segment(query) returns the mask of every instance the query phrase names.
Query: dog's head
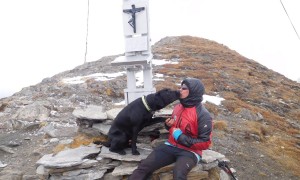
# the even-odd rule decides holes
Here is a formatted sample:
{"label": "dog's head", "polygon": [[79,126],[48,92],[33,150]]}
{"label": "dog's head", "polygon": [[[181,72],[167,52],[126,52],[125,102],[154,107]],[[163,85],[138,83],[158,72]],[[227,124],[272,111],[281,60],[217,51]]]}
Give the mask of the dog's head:
{"label": "dog's head", "polygon": [[180,98],[180,94],[179,90],[172,90],[168,88],[166,88],[161,90],[156,92],[157,93],[149,94],[146,98],[147,102],[152,110],[152,111],[156,111],[161,109],[165,107],[175,101],[179,99]]}

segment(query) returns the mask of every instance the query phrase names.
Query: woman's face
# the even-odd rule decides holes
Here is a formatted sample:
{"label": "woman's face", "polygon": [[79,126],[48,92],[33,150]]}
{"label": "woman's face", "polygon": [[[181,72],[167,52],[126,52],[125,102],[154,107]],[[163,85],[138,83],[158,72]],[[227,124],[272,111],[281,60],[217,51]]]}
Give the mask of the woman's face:
{"label": "woman's face", "polygon": [[183,83],[180,89],[180,99],[184,99],[185,98],[189,95],[189,91],[188,87],[184,84]]}

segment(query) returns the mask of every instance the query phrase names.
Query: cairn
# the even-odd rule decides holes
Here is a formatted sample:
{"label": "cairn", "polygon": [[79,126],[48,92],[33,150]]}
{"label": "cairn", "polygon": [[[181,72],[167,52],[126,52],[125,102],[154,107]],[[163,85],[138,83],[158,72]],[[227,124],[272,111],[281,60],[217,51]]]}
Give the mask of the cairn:
{"label": "cairn", "polygon": [[[75,148],[66,148],[56,153],[45,155],[36,162],[37,167],[36,172],[40,179],[60,180],[64,179],[80,180],[84,179],[86,180],[99,179],[120,180],[128,177],[137,167],[139,162],[147,157],[155,147],[167,140],[168,133],[165,129],[163,123],[159,123],[145,128],[139,133],[138,142],[141,142],[137,144],[140,155],[132,155],[130,148],[126,149],[126,155],[120,155],[116,153],[110,152],[108,148],[93,142],[87,145],[82,145]],[[122,109],[123,108],[115,108],[107,111],[106,112],[102,106],[91,105],[86,107],[76,108],[72,114],[77,118],[78,129],[78,133],[83,133],[90,137],[95,137],[104,141],[106,137],[113,120]],[[218,168],[218,160],[222,160],[226,159],[225,156],[217,152],[210,150],[205,150],[201,161],[188,175],[188,180],[211,179],[230,179],[229,177],[222,169]],[[151,179],[156,180],[167,180],[172,179],[172,170],[174,165],[172,164],[154,172]],[[166,109],[156,114],[163,113],[161,114],[171,113],[171,110],[166,110]]]}

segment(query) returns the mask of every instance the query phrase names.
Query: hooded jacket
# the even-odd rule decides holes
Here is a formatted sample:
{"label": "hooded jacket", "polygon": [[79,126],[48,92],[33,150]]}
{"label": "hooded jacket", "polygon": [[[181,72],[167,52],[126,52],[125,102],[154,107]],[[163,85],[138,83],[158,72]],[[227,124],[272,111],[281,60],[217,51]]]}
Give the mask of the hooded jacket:
{"label": "hooded jacket", "polygon": [[[176,122],[169,128],[169,136],[168,141],[171,145],[190,151],[194,152],[202,156],[202,150],[206,149],[210,146],[211,142],[212,124],[212,119],[209,112],[207,110],[201,103],[203,99],[204,90],[204,86],[199,79],[191,78],[185,78],[181,84],[185,84],[189,90],[189,95],[185,98],[180,100],[180,104],[176,105],[173,110],[172,117]],[[179,128],[182,132],[176,141],[173,135],[173,131]]]}

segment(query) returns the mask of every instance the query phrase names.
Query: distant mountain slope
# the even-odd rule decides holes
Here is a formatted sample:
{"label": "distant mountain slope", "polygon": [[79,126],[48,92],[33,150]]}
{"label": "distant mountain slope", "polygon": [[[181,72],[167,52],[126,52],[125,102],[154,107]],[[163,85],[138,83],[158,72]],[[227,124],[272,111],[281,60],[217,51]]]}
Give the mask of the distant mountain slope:
{"label": "distant mountain slope", "polygon": [[[300,84],[287,78],[279,73],[275,72],[252,60],[246,58],[225,46],[209,40],[188,36],[181,37],[166,37],[154,45],[153,50],[155,58],[166,59],[179,59],[179,64],[168,64],[158,70],[160,73],[168,75],[168,81],[158,84],[158,86],[170,86],[184,77],[196,77],[202,79],[206,87],[206,94],[217,94],[226,99],[222,104],[224,108],[234,114],[238,114],[242,112],[243,108],[250,110],[254,113],[260,113],[263,117],[263,121],[256,124],[248,124],[248,126],[236,130],[239,131],[244,128],[248,131],[252,128],[255,133],[264,136],[261,148],[268,152],[272,157],[296,172],[300,167],[296,162],[300,160],[300,143],[299,139],[300,133]],[[281,157],[283,149],[287,150],[285,159]],[[215,110],[211,106],[210,111],[218,114],[221,110]]]}
{"label": "distant mountain slope", "polygon": [[[166,38],[157,43],[153,49],[155,56],[164,59],[171,59],[175,57],[180,59],[180,63],[176,65],[165,65],[161,71],[170,76],[183,77],[188,76],[197,77],[203,80],[206,86],[206,92],[209,93],[217,92],[227,99],[238,100],[241,102],[235,107],[231,107],[234,112],[234,108],[246,106],[257,107],[264,110],[270,111],[279,117],[275,118],[285,117],[294,120],[300,120],[300,85],[278,73],[273,71],[254,61],[246,58],[234,51],[226,47],[215,42],[199,38],[186,36],[178,38]],[[181,71],[177,71],[173,69],[181,69]]]}

